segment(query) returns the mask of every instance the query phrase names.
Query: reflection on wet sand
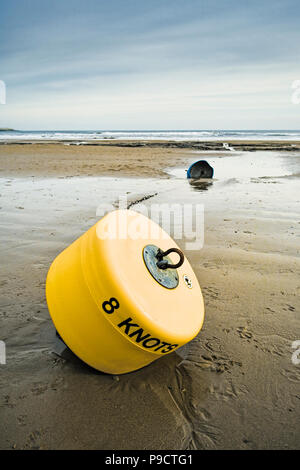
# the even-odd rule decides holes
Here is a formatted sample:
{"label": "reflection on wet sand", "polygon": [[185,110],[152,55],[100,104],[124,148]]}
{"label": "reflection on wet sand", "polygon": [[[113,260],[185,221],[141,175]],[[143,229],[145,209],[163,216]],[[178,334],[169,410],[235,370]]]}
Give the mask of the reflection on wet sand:
{"label": "reflection on wet sand", "polygon": [[204,191],[208,190],[209,187],[213,185],[213,180],[211,179],[189,179],[188,181],[195,191]]}

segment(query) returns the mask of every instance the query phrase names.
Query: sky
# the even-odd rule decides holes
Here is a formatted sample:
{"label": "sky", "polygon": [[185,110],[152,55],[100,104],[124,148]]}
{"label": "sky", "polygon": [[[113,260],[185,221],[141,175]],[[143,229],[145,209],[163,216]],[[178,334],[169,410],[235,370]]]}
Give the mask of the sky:
{"label": "sky", "polygon": [[300,129],[300,105],[292,103],[293,83],[300,78],[300,4],[299,0],[117,0],[0,0],[0,79],[6,84],[6,105],[0,104],[0,127],[30,130],[155,129]]}

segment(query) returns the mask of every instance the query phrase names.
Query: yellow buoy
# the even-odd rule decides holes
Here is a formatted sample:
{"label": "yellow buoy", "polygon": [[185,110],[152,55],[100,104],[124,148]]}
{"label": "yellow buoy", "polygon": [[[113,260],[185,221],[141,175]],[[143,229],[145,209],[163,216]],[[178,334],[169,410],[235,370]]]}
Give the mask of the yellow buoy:
{"label": "yellow buoy", "polygon": [[130,210],[118,210],[108,214],[56,257],[49,270],[46,283],[46,294],[49,311],[57,331],[69,348],[81,359],[94,368],[107,373],[118,374],[134,371],[175,350],[195,337],[202,327],[204,316],[203,298],[199,284],[191,266],[171,237],[155,223],[143,215]]}

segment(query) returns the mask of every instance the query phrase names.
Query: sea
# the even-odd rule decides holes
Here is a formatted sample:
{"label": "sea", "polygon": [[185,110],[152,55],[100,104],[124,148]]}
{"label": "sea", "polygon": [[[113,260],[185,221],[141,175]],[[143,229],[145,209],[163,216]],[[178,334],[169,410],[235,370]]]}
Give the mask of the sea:
{"label": "sea", "polygon": [[82,143],[93,141],[99,141],[107,139],[126,140],[162,140],[185,141],[246,140],[265,140],[296,141],[300,140],[300,130],[0,130],[0,141],[10,141],[41,140],[78,141]]}

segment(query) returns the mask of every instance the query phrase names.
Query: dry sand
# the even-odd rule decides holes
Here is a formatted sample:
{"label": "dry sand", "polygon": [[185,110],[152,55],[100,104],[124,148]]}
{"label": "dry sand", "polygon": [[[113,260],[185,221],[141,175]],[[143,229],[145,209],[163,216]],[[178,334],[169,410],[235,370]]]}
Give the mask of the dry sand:
{"label": "dry sand", "polygon": [[[7,343],[7,364],[0,367],[0,449],[258,449],[299,448],[300,426],[300,366],[292,363],[292,342],[300,338],[299,305],[299,190],[300,152],[210,152],[198,154],[187,149],[158,147],[74,146],[38,144],[28,145],[0,145],[1,203],[1,322],[0,339]],[[137,372],[117,377],[101,374],[89,368],[67,351],[62,358],[53,354],[54,331],[46,306],[44,290],[47,271],[55,256],[97,220],[96,209],[100,202],[115,202],[120,194],[127,194],[133,200],[145,195],[158,194],[144,203],[159,202],[205,203],[205,242],[203,250],[186,252],[203,289],[206,308],[204,328],[189,345]],[[199,156],[208,160],[216,169],[212,186],[190,186],[185,178],[184,168]],[[185,249],[185,239],[179,243]]]}

